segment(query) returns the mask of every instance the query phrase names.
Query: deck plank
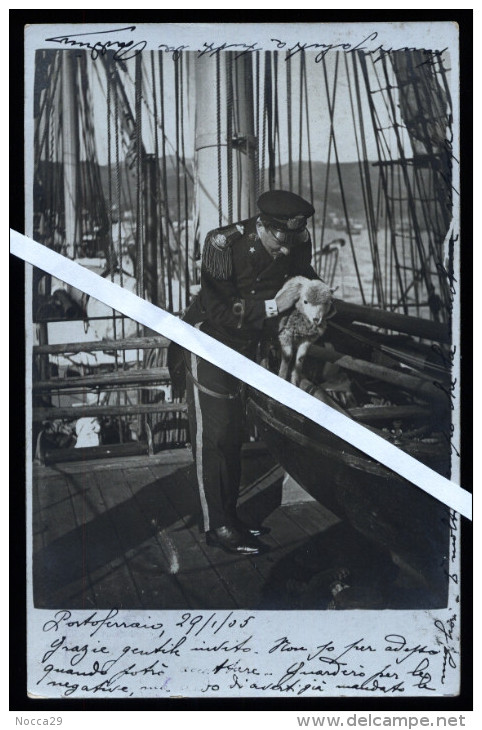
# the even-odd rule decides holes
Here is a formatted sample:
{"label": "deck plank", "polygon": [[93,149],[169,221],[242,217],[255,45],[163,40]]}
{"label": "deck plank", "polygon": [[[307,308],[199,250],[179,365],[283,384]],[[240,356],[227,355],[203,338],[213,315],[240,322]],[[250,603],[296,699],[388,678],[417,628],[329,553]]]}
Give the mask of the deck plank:
{"label": "deck plank", "polygon": [[[239,607],[236,600],[219,571],[217,563],[213,558],[211,549],[206,546],[200,522],[201,517],[199,499],[196,488],[194,486],[195,472],[191,464],[190,468],[178,470],[175,474],[175,479],[172,488],[166,489],[165,494],[168,500],[182,521],[185,529],[178,532],[170,531],[170,537],[176,546],[181,562],[183,579],[187,582],[189,591],[196,608],[204,608],[230,609]],[[188,534],[192,544],[182,545]],[[184,550],[184,546],[189,549]]]}
{"label": "deck plank", "polygon": [[100,584],[96,590],[108,596],[107,590],[112,590],[111,598],[121,593],[120,599],[115,604],[115,608],[129,608],[142,605],[141,598],[138,591],[129,566],[128,553],[132,548],[133,541],[140,540],[139,532],[135,519],[129,519],[131,494],[123,479],[122,469],[112,470],[111,477],[107,481],[104,476],[94,471],[93,476],[105,507],[103,524],[109,532],[109,543],[117,548],[119,561],[113,558],[109,561],[110,565],[109,571],[105,574],[105,568],[93,575],[93,581]]}
{"label": "deck plank", "polygon": [[157,522],[162,529],[160,534],[175,556],[176,576],[184,592],[189,598],[188,607],[197,608],[204,606],[211,608],[235,608],[236,604],[229,593],[220,582],[219,577],[208,558],[204,539],[199,530],[200,507],[198,497],[193,486],[194,471],[191,466],[168,472],[159,465],[153,465],[149,467],[156,486],[154,495],[143,495],[146,507],[150,498],[151,502],[150,511],[158,514]]}
{"label": "deck plank", "polygon": [[[172,609],[189,607],[189,597],[183,590],[182,582],[178,580],[178,560],[175,547],[166,531],[167,526],[172,524],[178,526],[177,516],[165,499],[162,489],[158,489],[156,481],[147,466],[124,470],[124,477],[132,494],[132,500],[140,520],[151,537],[143,543],[142,549],[130,558],[130,566],[145,606],[161,609]],[[163,470],[168,477],[176,469],[171,465]]]}
{"label": "deck plank", "polygon": [[265,451],[253,448],[244,450],[239,513],[245,521],[266,524],[272,531],[260,539],[271,551],[252,557],[230,555],[206,545],[194,465],[190,454],[186,449],[167,451],[152,457],[134,457],[98,462],[71,462],[55,468],[45,467],[35,469],[33,523],[36,551],[44,568],[46,563],[53,570],[37,573],[36,591],[47,606],[163,610],[251,609],[271,607],[282,609],[291,607],[286,594],[286,571],[292,571],[311,538],[330,524],[325,511],[315,502],[281,507],[282,471]]}
{"label": "deck plank", "polygon": [[[119,588],[115,588],[116,584],[110,576],[119,569],[123,562],[122,552],[116,532],[106,511],[104,498],[99,488],[94,472],[87,471],[80,475],[77,473],[69,474],[69,488],[76,517],[82,537],[82,545],[85,567],[88,573],[93,595],[92,605],[101,608],[110,608],[117,603]],[[69,600],[75,603],[80,598],[74,591]]]}
{"label": "deck plank", "polygon": [[82,606],[92,601],[93,597],[85,566],[82,538],[82,533],[77,522],[69,487],[69,480],[65,475],[56,473],[49,481],[34,479],[33,489],[36,493],[40,509],[33,523],[34,529],[42,532],[42,543],[35,555],[33,563],[34,601],[38,607],[46,607],[51,605],[62,606],[68,602],[71,593],[78,593]]}
{"label": "deck plank", "polygon": [[340,519],[329,510],[317,502],[310,502],[291,505],[285,510],[291,520],[309,535],[314,535],[326,530],[340,522]]}
{"label": "deck plank", "polygon": [[[266,559],[266,555],[253,556],[253,557],[230,555],[218,548],[207,546],[203,535],[200,531],[199,546],[235,602],[237,608],[244,608],[255,607],[259,600],[264,583],[263,575],[258,568],[259,564]],[[187,483],[190,490],[198,499],[194,468],[188,471],[178,472],[176,476],[181,483]]]}

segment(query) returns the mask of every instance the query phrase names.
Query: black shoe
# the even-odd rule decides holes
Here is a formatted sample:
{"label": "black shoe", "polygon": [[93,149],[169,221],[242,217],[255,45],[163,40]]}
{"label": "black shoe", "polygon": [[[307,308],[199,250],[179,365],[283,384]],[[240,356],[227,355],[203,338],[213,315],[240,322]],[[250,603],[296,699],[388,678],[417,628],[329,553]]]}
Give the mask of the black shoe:
{"label": "black shoe", "polygon": [[249,535],[253,537],[259,537],[263,535],[267,535],[270,531],[269,527],[249,525],[242,521],[241,519],[237,518],[236,523],[237,529],[241,532]]}
{"label": "black shoe", "polygon": [[206,541],[209,546],[218,547],[229,553],[247,555],[255,555],[260,554],[261,546],[247,536],[243,534],[234,527],[223,526],[218,528],[211,530],[206,533]]}

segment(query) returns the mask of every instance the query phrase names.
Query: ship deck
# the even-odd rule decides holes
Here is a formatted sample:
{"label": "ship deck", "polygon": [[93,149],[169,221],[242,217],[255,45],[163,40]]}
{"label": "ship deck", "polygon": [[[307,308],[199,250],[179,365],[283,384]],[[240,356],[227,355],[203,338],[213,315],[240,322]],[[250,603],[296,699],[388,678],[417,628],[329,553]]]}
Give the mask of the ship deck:
{"label": "ship deck", "polygon": [[282,487],[284,473],[262,446],[253,443],[243,453],[243,473],[239,513],[245,519],[263,523],[271,531],[261,539],[270,550],[255,557],[231,555],[205,544],[192,458],[189,449],[165,451],[153,456],[134,456],[91,461],[80,461],[44,466],[34,465],[32,497],[32,531],[34,604],[38,607],[76,609],[104,608],[135,609],[277,609],[300,608],[300,578],[307,563],[313,565],[313,552],[319,553],[319,540],[340,522],[337,518],[316,501],[298,494],[293,502]]}

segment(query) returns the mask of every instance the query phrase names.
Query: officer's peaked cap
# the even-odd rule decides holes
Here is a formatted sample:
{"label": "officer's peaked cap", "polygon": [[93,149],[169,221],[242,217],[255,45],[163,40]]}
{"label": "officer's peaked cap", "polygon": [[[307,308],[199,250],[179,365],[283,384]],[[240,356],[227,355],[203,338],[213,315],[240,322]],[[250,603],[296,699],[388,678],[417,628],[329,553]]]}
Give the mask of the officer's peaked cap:
{"label": "officer's peaked cap", "polygon": [[257,204],[264,220],[278,228],[290,231],[302,230],[306,225],[307,219],[313,215],[315,211],[312,205],[297,194],[284,190],[273,190],[263,193],[259,198]]}

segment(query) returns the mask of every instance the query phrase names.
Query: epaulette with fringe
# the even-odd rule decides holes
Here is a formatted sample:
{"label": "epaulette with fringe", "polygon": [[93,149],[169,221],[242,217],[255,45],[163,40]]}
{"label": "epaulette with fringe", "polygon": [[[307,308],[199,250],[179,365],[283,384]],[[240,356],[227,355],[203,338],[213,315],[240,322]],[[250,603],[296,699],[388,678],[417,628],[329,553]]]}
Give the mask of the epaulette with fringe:
{"label": "epaulette with fringe", "polygon": [[207,272],[217,279],[221,280],[225,280],[229,279],[232,273],[232,254],[231,245],[244,234],[244,227],[239,224],[234,224],[210,231],[207,235],[203,250],[202,263]]}

